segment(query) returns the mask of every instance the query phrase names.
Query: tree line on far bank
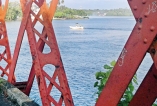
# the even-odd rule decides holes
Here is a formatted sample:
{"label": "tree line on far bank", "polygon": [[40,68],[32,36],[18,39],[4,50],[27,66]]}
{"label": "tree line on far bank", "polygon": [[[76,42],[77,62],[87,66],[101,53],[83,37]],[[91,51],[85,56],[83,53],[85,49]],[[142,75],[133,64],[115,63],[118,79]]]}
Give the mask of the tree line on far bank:
{"label": "tree line on far bank", "polygon": [[[58,7],[54,16],[54,18],[60,18],[73,19],[78,18],[85,17],[93,15],[98,16],[132,16],[132,14],[131,10],[126,8],[124,9],[121,8],[117,9],[109,9],[111,10],[104,9],[106,10],[92,9],[94,10],[88,9],[89,10],[85,9],[73,9],[63,6],[65,5],[62,5],[58,6]],[[22,15],[21,7],[20,6],[19,2],[15,1],[16,2],[9,2],[9,4],[6,16],[6,20],[8,20],[8,21],[21,19]]]}
{"label": "tree line on far bank", "polygon": [[19,2],[15,1],[16,2],[9,2],[9,3],[7,11],[6,17],[5,17],[7,21],[16,20],[22,17],[22,12]]}
{"label": "tree line on far bank", "polygon": [[130,9],[125,8],[113,9],[108,10],[108,9],[101,10],[97,9],[92,9],[94,10],[88,9],[73,9],[63,6],[59,6],[57,9],[56,14],[55,12],[55,17],[58,18],[65,18],[69,19],[78,18],[75,16],[93,16],[91,15],[98,16],[131,16],[133,15]]}
{"label": "tree line on far bank", "polygon": [[56,18],[62,18],[71,19],[80,18],[84,16],[85,16],[89,15],[83,10],[77,9],[73,9],[63,6],[58,6],[58,7],[54,16]]}
{"label": "tree line on far bank", "polygon": [[90,9],[85,9],[84,11],[89,15],[102,16],[132,16],[133,15],[130,9],[124,8],[120,8],[116,9],[105,9],[101,10],[97,9],[92,10]]}

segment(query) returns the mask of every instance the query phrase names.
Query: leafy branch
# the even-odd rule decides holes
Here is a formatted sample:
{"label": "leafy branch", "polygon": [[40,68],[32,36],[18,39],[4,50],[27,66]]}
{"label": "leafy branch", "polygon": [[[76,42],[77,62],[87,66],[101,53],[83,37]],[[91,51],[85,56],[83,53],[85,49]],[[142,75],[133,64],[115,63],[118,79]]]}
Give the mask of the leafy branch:
{"label": "leafy branch", "polygon": [[[109,77],[111,72],[112,72],[113,68],[116,63],[116,61],[113,61],[109,64],[111,65],[104,65],[104,70],[105,68],[106,72],[101,72],[103,71],[96,72],[95,76],[97,80],[94,84],[94,87],[96,87],[98,91],[94,94],[97,94],[99,98],[100,94],[102,91],[104,87],[104,86],[106,83]],[[137,75],[134,75],[133,79],[132,80],[128,86],[128,87],[123,95],[123,96],[118,104],[118,106],[128,106],[129,103],[133,97],[133,93],[135,88],[134,85],[138,85],[137,80]]]}

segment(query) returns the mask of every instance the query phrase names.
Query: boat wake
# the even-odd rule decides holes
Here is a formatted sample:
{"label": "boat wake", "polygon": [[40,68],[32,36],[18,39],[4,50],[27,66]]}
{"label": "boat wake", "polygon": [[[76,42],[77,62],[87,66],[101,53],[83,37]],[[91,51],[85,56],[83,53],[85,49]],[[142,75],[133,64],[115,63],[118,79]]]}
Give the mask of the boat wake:
{"label": "boat wake", "polygon": [[121,28],[83,28],[85,29],[98,30],[121,30],[130,31],[130,29],[126,28],[127,29]]}

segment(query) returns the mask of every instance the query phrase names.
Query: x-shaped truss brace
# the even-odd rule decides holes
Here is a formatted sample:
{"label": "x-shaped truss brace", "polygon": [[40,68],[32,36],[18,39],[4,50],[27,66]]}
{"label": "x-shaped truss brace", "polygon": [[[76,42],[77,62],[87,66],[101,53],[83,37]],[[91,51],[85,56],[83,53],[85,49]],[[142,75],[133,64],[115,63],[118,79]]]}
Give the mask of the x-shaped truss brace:
{"label": "x-shaped truss brace", "polygon": [[[21,23],[15,48],[12,62],[10,70],[9,77],[8,81],[15,85],[16,86],[20,89],[26,94],[29,95],[35,77],[36,77],[39,90],[43,106],[52,106],[50,105],[60,106],[64,105],[69,106],[74,106],[73,101],[67,79],[64,69],[59,50],[55,36],[55,35],[52,24],[52,19],[54,15],[56,8],[57,8],[58,0],[52,0],[49,7],[47,6],[46,1],[47,0],[21,0],[21,4],[23,15],[22,21]],[[27,35],[29,43],[31,53],[32,57],[32,68],[31,68],[29,76],[28,81],[24,82],[18,82],[14,81],[14,74],[16,66],[17,61],[19,54],[23,38],[25,31],[27,32]],[[56,88],[60,93],[59,99],[57,102],[53,96],[53,88]],[[44,66],[49,65],[50,65],[56,68],[50,70],[53,72],[54,71],[53,75],[50,75],[44,67]],[[38,21],[43,27],[42,32],[38,31],[35,27]],[[36,13],[35,13],[31,8],[34,3],[38,8],[40,12]],[[50,52],[48,53],[44,53],[43,50],[45,46],[46,45],[50,48]],[[35,19],[31,19],[31,16],[35,17],[33,18]]]}
{"label": "x-shaped truss brace", "polygon": [[8,4],[8,0],[5,0],[4,6],[3,4],[2,6],[2,1],[0,0],[0,66],[1,76],[3,77],[5,74],[8,78],[9,74],[9,72],[11,61],[11,56],[10,47],[9,45],[7,31],[5,21],[5,17],[7,12]]}
{"label": "x-shaped truss brace", "polygon": [[128,0],[130,6],[134,16],[136,20],[136,23],[130,36],[121,53],[113,70],[98,100],[96,104],[96,106],[117,106],[121,98],[128,86],[145,56],[148,51],[153,59],[153,63],[151,67],[140,86],[135,94],[133,98],[130,102],[129,106],[151,106],[154,102],[157,96],[157,51],[156,53],[157,47],[157,0]]}

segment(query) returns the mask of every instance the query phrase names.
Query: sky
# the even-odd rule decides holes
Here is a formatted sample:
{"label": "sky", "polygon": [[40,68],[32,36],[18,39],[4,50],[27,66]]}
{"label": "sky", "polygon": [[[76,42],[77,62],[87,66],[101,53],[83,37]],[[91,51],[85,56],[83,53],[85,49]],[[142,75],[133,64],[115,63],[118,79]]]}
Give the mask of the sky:
{"label": "sky", "polygon": [[[129,6],[127,0],[64,0],[64,4],[61,5],[64,5],[70,8],[77,9],[110,9],[125,8],[129,8]],[[19,0],[8,0],[11,1],[21,1]],[[48,2],[51,0],[45,0]]]}
{"label": "sky", "polygon": [[129,6],[127,0],[65,0],[64,2],[65,6],[72,8],[83,9],[108,9],[123,8],[129,8]]}

